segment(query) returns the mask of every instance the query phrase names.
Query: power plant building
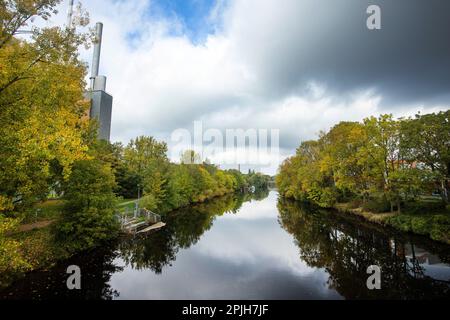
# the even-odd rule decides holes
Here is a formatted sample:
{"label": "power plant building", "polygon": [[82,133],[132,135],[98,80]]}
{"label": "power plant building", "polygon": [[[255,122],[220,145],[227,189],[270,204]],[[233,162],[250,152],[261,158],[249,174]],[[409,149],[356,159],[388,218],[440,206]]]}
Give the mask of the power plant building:
{"label": "power plant building", "polygon": [[106,92],[106,85],[107,77],[99,75],[100,58],[102,41],[103,25],[102,23],[96,23],[96,39],[94,45],[94,52],[91,70],[91,81],[90,90],[85,95],[86,99],[90,100],[91,106],[89,115],[91,119],[97,119],[99,127],[98,134],[98,139],[103,140],[110,141],[113,97]]}

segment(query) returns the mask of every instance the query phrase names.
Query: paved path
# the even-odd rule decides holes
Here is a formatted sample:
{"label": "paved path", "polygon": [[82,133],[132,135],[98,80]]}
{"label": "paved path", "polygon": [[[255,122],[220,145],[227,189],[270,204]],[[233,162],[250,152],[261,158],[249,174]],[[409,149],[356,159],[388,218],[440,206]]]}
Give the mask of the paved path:
{"label": "paved path", "polygon": [[22,225],[18,228],[18,232],[28,232],[37,229],[39,229],[47,227],[54,223],[54,220],[50,220],[46,221],[40,221],[35,223]]}

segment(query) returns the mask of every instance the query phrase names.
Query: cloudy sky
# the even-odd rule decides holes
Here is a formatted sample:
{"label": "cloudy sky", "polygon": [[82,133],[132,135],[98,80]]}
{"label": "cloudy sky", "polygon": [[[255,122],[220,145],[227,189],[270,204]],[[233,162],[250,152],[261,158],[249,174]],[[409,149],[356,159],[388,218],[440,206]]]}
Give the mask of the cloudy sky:
{"label": "cloudy sky", "polygon": [[[100,73],[108,77],[107,91],[114,96],[112,140],[126,142],[139,135],[151,135],[170,143],[173,131],[180,128],[192,130],[194,121],[202,121],[205,128],[230,129],[280,129],[280,160],[294,152],[302,140],[314,138],[318,133],[343,120],[361,120],[366,116],[392,112],[396,117],[449,109],[450,102],[450,1],[438,0],[338,0],[86,0],[82,3],[90,12],[91,22],[102,21],[104,25],[104,39]],[[370,4],[380,5],[382,12],[382,30],[371,31],[366,27],[367,9]],[[61,5],[61,14],[49,23],[64,22],[68,0]],[[89,63],[91,52],[83,52],[82,57]],[[276,166],[261,169],[274,174]]]}

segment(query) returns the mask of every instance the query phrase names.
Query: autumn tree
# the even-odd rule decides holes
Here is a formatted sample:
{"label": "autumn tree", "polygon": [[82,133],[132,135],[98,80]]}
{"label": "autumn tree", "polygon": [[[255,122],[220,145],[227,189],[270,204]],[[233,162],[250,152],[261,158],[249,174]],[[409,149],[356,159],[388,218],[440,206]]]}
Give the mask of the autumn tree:
{"label": "autumn tree", "polygon": [[360,156],[360,150],[367,142],[364,127],[362,124],[354,122],[341,122],[330,130],[327,134],[322,137],[324,145],[324,150],[322,160],[322,169],[332,173],[335,185],[343,194],[344,199],[348,196],[357,195],[365,199],[368,194],[369,181],[365,171],[366,167]]}
{"label": "autumn tree", "polygon": [[433,114],[422,115],[418,114],[414,119],[408,119],[402,122],[402,147],[409,162],[424,166],[431,171],[437,183],[438,187],[441,191],[441,195],[444,201],[448,203],[450,199],[449,196],[450,170],[450,111]]}
{"label": "autumn tree", "polygon": [[73,252],[92,248],[113,237],[118,229],[118,221],[114,218],[116,201],[114,190],[116,186],[115,178],[110,165],[106,164],[99,160],[82,160],[75,163],[70,176],[68,180],[64,182],[64,199],[66,200],[61,221],[57,226],[58,234],[58,238],[67,248]]}
{"label": "autumn tree", "polygon": [[[0,209],[4,212],[15,212],[24,211],[36,201],[45,198],[57,179],[70,177],[72,163],[86,157],[87,147],[83,137],[83,132],[89,122],[83,117],[89,107],[83,97],[85,85],[86,66],[80,60],[78,54],[78,46],[88,43],[89,35],[77,33],[76,28],[70,29],[52,28],[34,29],[30,40],[21,40],[15,36],[18,30],[25,25],[31,17],[48,18],[58,1],[2,1],[0,8],[2,19],[0,46],[0,163],[2,170],[0,174]],[[83,25],[88,21],[81,19]]]}
{"label": "autumn tree", "polygon": [[185,150],[187,151],[183,152],[180,159],[182,164],[189,164],[187,165],[194,164],[201,164],[202,160],[200,154],[199,154],[193,150]]}
{"label": "autumn tree", "polygon": [[[150,209],[154,209],[163,202],[165,195],[164,185],[166,182],[165,177],[165,173],[168,167],[167,144],[163,142],[159,142],[152,137],[141,136],[130,141],[124,152],[124,164],[128,171],[128,175],[136,178],[138,193],[134,196],[143,195],[148,199],[152,199],[152,204]],[[150,206],[149,202],[146,206]]]}
{"label": "autumn tree", "polygon": [[304,201],[311,201],[321,206],[328,206],[340,200],[362,199],[364,204],[372,203],[374,211],[386,211],[386,203],[393,212],[395,207],[400,212],[404,201],[414,201],[422,195],[431,194],[434,185],[438,185],[444,201],[448,201],[449,171],[450,111],[420,116],[419,114],[415,119],[394,119],[392,115],[366,118],[362,123],[341,122],[329,131],[321,133],[318,140],[303,142],[297,150],[296,155],[285,161],[280,167],[276,182],[282,195]]}
{"label": "autumn tree", "polygon": [[38,17],[47,20],[52,15],[57,13],[56,9],[56,5],[62,1],[60,0],[2,0],[0,3],[0,49],[6,45],[17,33],[20,33],[20,28],[24,27],[33,18]]}

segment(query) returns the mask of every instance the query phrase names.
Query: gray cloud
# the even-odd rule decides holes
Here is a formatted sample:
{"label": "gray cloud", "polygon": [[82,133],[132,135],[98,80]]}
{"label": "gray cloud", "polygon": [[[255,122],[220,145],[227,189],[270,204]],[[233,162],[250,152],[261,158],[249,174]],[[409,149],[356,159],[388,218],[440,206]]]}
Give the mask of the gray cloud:
{"label": "gray cloud", "polygon": [[[222,0],[208,19],[215,25],[215,33],[206,38],[204,43],[194,43],[182,32],[173,32],[180,21],[146,13],[150,0],[121,1],[109,0],[96,0],[86,4],[94,21],[103,21],[105,25],[101,71],[108,76],[108,90],[114,97],[112,139],[125,142],[138,135],[151,135],[170,143],[171,132],[179,128],[192,129],[194,121],[202,120],[205,128],[229,129],[242,128],[280,129],[282,156],[293,153],[301,141],[313,138],[322,130],[326,130],[339,121],[358,121],[368,116],[388,112],[398,116],[412,115],[418,111],[431,112],[449,108],[450,97],[450,0],[246,0]],[[382,10],[382,31],[370,31],[366,28],[367,6],[378,3]],[[83,59],[90,61],[91,52],[82,52]],[[65,18],[63,13],[59,18],[62,24]],[[138,35],[130,42],[130,34]]]}
{"label": "gray cloud", "polygon": [[[383,96],[382,104],[389,107],[394,107],[399,104],[416,103],[426,103],[437,104],[450,102],[450,20],[447,15],[450,10],[450,2],[438,0],[422,1],[392,0],[345,0],[341,1],[313,0],[296,1],[286,0],[276,6],[259,6],[255,1],[253,13],[244,11],[249,7],[238,2],[229,10],[231,24],[226,32],[237,37],[236,45],[245,60],[258,75],[263,84],[259,89],[259,93],[278,99],[286,95],[300,93],[311,80],[324,84],[331,93],[345,97],[349,92],[371,88]],[[379,4],[382,10],[382,31],[369,31],[366,27],[366,9],[371,4]],[[250,16],[248,23],[242,23],[241,14]]]}

